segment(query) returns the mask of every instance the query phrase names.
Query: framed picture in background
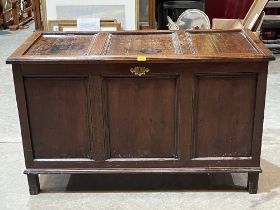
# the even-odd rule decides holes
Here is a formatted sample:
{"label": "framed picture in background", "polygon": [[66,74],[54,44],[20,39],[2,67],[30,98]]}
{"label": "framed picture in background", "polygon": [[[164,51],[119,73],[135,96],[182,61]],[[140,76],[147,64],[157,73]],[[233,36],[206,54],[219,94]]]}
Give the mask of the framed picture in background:
{"label": "framed picture in background", "polygon": [[[77,20],[49,20],[48,23],[48,31],[59,31],[63,32],[68,31],[78,31],[77,26]],[[117,31],[121,29],[121,24],[116,20],[100,20],[100,30],[103,31]]]}
{"label": "framed picture in background", "polygon": [[155,11],[156,13],[156,0],[140,0],[139,3],[139,23],[140,29],[152,29],[156,28]]}
{"label": "framed picture in background", "polygon": [[135,30],[139,29],[139,0],[70,0],[42,0],[42,13],[44,25],[44,29],[47,30],[49,29],[48,22],[56,20],[76,20],[80,18],[99,18],[103,20],[116,20],[120,23],[122,30]]}

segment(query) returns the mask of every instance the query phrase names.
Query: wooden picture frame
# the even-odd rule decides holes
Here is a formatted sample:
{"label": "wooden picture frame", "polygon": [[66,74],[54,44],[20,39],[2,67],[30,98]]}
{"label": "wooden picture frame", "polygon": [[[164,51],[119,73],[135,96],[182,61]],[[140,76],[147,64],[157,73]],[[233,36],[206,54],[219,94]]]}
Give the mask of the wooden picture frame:
{"label": "wooden picture frame", "polygon": [[35,29],[42,29],[43,27],[42,19],[41,8],[41,2],[43,1],[39,0],[33,0],[33,9],[34,15]]}
{"label": "wooden picture frame", "polygon": [[254,1],[246,15],[243,21],[242,22],[244,26],[244,28],[249,28],[247,29],[252,30],[254,26],[258,19],[265,7],[268,2],[268,0],[254,0]]}
{"label": "wooden picture frame", "polygon": [[[103,7],[110,10],[110,6],[120,9],[121,10],[124,6],[123,13],[116,11],[115,13],[121,16],[121,21],[117,20],[121,23],[123,30],[135,30],[139,29],[139,0],[117,0],[119,1],[113,0],[82,0],[84,1],[76,0],[42,0],[42,9],[44,24],[44,29],[48,31],[48,20],[65,20],[81,18],[85,17],[88,18],[92,18],[97,17],[103,19],[119,19],[115,17],[110,12],[106,11],[98,10],[99,13],[93,15],[92,11],[89,16],[86,14],[79,16],[79,12],[80,14],[83,6],[89,12],[89,5],[91,8],[98,7]],[[68,12],[64,14],[70,15],[70,19],[68,16],[64,17],[58,17],[59,9],[62,11],[68,9],[77,13],[78,14],[72,14]],[[79,10],[73,10],[74,7],[79,7]],[[99,15],[100,16],[94,16]]]}
{"label": "wooden picture frame", "polygon": [[156,18],[155,20],[156,12],[156,0],[149,0],[149,26],[151,29],[155,29],[156,27]]}
{"label": "wooden picture frame", "polygon": [[139,13],[140,11],[139,19],[139,23],[140,29],[155,29],[156,27],[156,22],[155,18],[156,10],[156,0],[143,0],[139,2]]}
{"label": "wooden picture frame", "polygon": [[[77,31],[77,20],[49,20],[48,23],[48,31]],[[121,30],[121,24],[116,20],[102,20],[100,21],[101,31],[114,31]],[[57,30],[54,30],[54,27],[57,27]]]}

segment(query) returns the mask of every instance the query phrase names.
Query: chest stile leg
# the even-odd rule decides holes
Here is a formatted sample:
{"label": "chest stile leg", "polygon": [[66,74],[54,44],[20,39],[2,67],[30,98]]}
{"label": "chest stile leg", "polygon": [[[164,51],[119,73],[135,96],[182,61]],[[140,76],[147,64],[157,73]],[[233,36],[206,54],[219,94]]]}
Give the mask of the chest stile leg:
{"label": "chest stile leg", "polygon": [[39,194],[40,190],[40,187],[39,178],[38,174],[28,174],[27,176],[28,180],[29,188],[30,195],[35,195]]}
{"label": "chest stile leg", "polygon": [[257,194],[258,188],[259,173],[248,173],[248,183],[247,187],[250,194]]}

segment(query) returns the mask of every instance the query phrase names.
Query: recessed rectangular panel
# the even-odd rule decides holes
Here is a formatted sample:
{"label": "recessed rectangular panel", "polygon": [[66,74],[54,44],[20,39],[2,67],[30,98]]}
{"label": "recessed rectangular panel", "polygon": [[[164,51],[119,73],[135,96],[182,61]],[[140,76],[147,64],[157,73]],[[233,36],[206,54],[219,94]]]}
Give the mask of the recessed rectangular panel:
{"label": "recessed rectangular panel", "polygon": [[221,32],[203,33],[205,32],[199,33],[186,33],[186,37],[190,40],[189,42],[194,49],[197,55],[204,55],[227,54],[241,54],[248,55],[259,54],[259,52],[255,46],[248,38],[243,32],[237,31],[232,32]]}
{"label": "recessed rectangular panel", "polygon": [[24,54],[29,55],[52,56],[79,56],[88,55],[88,54],[90,50],[92,54],[96,54],[92,49],[95,43],[97,38],[97,34],[87,35],[65,35],[61,34],[53,35],[49,34],[51,35],[44,35],[39,38],[35,44],[31,46],[31,48]]}
{"label": "recessed rectangular panel", "polygon": [[29,120],[31,132],[31,136],[34,154],[34,158],[42,159],[55,158],[88,158],[90,155],[90,147],[88,111],[88,101],[86,90],[87,78],[35,78],[30,77],[24,79],[25,85],[28,111],[29,113]]}
{"label": "recessed rectangular panel", "polygon": [[108,148],[110,158],[174,158],[176,155],[176,122],[177,108],[176,93],[176,78],[109,78],[105,80],[105,84],[107,91],[107,97],[109,137]]}
{"label": "recessed rectangular panel", "polygon": [[193,150],[193,157],[250,157],[251,153],[253,137],[253,128],[257,78],[255,74],[225,75],[197,75],[195,79],[195,108]]}
{"label": "recessed rectangular panel", "polygon": [[164,55],[164,56],[180,54],[181,53],[180,44],[178,38],[177,33],[165,33],[163,34],[127,34],[125,37],[121,34],[112,34],[109,42],[107,50],[106,55]]}

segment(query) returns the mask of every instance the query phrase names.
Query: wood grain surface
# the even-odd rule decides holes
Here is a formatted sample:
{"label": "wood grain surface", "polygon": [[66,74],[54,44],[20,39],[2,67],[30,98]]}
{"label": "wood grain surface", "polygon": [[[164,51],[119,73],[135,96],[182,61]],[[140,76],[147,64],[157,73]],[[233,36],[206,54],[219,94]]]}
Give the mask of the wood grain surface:
{"label": "wood grain surface", "polygon": [[43,62],[86,63],[114,62],[122,63],[136,61],[138,56],[145,56],[145,62],[192,62],[199,58],[201,62],[206,61],[229,61],[248,60],[252,59],[257,60],[273,60],[274,58],[270,51],[267,51],[264,45],[260,42],[255,42],[256,38],[251,32],[240,30],[229,30],[225,31],[219,30],[196,30],[191,31],[146,31],[122,32],[78,33],[48,33],[36,32],[31,38],[26,41],[21,48],[8,58],[7,63]]}

